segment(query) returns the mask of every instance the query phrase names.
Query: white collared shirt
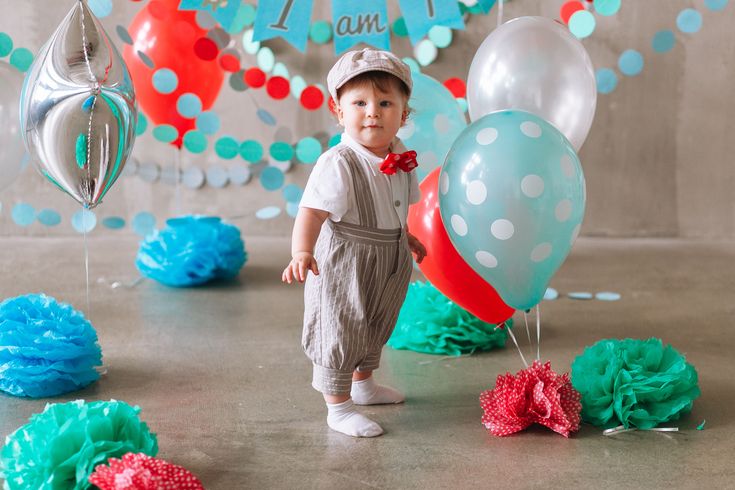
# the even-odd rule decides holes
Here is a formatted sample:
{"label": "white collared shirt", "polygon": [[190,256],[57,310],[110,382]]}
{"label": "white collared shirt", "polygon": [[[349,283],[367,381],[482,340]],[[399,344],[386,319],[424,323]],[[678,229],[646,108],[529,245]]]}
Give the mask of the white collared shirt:
{"label": "white collared shirt", "polygon": [[[383,160],[365,148],[344,132],[339,144],[326,151],[319,157],[310,175],[299,206],[323,210],[330,213],[329,219],[338,222],[359,223],[355,197],[348,165],[340,153],[346,145],[356,153],[359,164],[364,166],[375,206],[378,228],[385,229],[403,228],[406,224],[409,205],[418,202],[421,196],[415,171],[407,173],[400,171],[390,176],[381,172],[379,168]],[[391,151],[397,153],[406,151],[405,145],[396,137],[391,145]]]}

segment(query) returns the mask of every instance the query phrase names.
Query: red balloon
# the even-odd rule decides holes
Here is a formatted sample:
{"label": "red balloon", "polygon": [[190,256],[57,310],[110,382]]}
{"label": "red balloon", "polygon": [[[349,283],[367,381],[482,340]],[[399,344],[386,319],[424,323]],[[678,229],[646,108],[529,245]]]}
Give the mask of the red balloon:
{"label": "red balloon", "polygon": [[499,324],[511,317],[514,310],[504,303],[492,286],[474,271],[459,254],[450,241],[441,219],[438,195],[438,179],[441,168],[437,167],[421,182],[422,200],[409,208],[408,227],[411,233],[423,243],[427,250],[427,255],[419,266],[428,281],[451,300],[483,321],[494,324]]}
{"label": "red balloon", "polygon": [[[177,10],[180,0],[151,0],[134,18],[128,29],[134,45],[125,45],[123,56],[132,77],[138,103],[147,116],[156,124],[168,124],[177,128],[179,136],[172,144],[181,148],[183,135],[188,131],[195,128],[195,118],[186,118],[179,114],[177,108],[178,97],[186,93],[191,93],[198,96],[202,104],[202,110],[210,109],[217,97],[223,84],[224,74],[214,58],[198,55],[204,43],[200,42],[196,51],[195,46],[200,39],[206,38],[207,32],[196,23],[194,11],[181,11]],[[152,76],[160,68],[167,68],[175,72],[178,82],[175,90],[167,94],[159,92],[153,85]],[[145,63],[145,58],[154,63],[153,69]]]}

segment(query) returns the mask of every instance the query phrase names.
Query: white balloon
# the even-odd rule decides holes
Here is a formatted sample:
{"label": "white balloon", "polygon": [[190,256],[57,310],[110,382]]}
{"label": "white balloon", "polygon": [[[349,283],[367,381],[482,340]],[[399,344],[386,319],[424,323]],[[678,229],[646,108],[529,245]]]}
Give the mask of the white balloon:
{"label": "white balloon", "polygon": [[590,57],[580,42],[563,26],[549,18],[528,16],[514,19],[500,26],[488,35],[475,54],[468,74],[467,97],[470,119],[474,121],[485,115],[498,110],[515,109],[531,112],[550,122],[566,136],[577,152],[587,137],[595,113],[597,93],[595,74]]}

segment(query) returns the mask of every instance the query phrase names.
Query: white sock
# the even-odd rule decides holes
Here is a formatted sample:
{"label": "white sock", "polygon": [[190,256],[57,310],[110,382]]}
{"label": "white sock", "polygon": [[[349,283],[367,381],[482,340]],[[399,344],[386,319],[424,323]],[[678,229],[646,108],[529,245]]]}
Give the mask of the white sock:
{"label": "white sock", "polygon": [[352,381],[351,396],[355,404],[360,405],[389,404],[401,403],[405,401],[405,396],[397,390],[388,386],[378,385],[372,376],[368,378],[360,381]]}
{"label": "white sock", "polygon": [[326,403],[328,410],[327,423],[330,428],[341,433],[355,437],[375,437],[383,434],[383,429],[375,422],[357,412],[354,406],[353,401],[348,399],[347,401],[337,404]]}

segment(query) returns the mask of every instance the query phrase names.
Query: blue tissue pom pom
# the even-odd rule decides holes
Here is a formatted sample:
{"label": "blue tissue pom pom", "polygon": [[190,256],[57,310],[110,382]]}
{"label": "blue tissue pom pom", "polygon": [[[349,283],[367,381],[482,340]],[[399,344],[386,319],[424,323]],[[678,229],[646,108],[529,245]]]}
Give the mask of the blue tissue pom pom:
{"label": "blue tissue pom pom", "polygon": [[153,279],[168,286],[181,287],[200,285],[214,279],[227,279],[235,277],[247,260],[247,255],[239,229],[232,225],[225,223],[218,217],[194,216],[183,216],[167,220],[165,229],[157,231],[141,242],[136,261],[136,266],[143,276]]}
{"label": "blue tissue pom pom", "polygon": [[43,294],[30,294],[7,299],[0,304],[0,390],[12,395],[36,398],[55,396],[81,389],[97,380],[99,375],[95,367],[101,365],[102,354],[94,328],[84,315],[68,304],[58,302],[53,298]]}

